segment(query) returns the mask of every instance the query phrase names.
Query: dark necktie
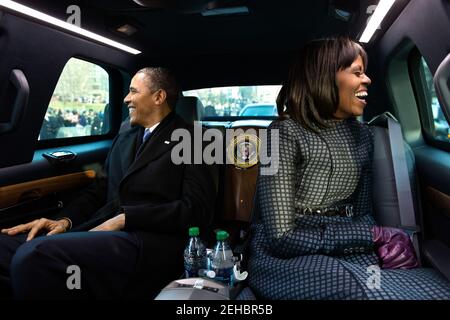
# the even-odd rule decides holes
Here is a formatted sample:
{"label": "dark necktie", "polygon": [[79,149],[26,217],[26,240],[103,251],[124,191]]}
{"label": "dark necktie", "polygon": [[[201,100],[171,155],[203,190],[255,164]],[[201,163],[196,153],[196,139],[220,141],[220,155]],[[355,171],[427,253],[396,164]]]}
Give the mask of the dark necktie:
{"label": "dark necktie", "polygon": [[150,129],[148,128],[146,128],[142,139],[142,144],[144,144],[146,140],[150,137],[151,133]]}
{"label": "dark necktie", "polygon": [[140,154],[140,151],[141,153],[143,149],[146,141],[148,140],[151,135],[151,132],[149,128],[146,128],[144,132],[144,134],[142,138],[142,142],[140,146],[137,151],[136,156]]}

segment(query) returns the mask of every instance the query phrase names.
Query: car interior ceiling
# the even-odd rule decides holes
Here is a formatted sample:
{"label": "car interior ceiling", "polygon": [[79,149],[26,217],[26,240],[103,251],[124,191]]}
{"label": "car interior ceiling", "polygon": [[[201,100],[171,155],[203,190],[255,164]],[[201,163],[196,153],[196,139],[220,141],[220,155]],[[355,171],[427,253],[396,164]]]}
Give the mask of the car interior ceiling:
{"label": "car interior ceiling", "polygon": [[[135,57],[128,57],[127,72],[133,74],[136,69],[146,65],[156,65],[167,66],[174,70],[183,90],[234,85],[280,84],[285,77],[292,57],[306,42],[317,38],[340,35],[356,38],[363,28],[368,17],[366,8],[378,0],[349,1],[337,0],[303,1],[279,1],[275,7],[270,0],[248,0],[232,1],[233,5],[240,5],[248,7],[249,13],[244,15],[222,16],[202,16],[202,10],[208,6],[225,6],[224,1],[193,0],[185,1],[140,1],[147,3],[148,7],[144,7],[131,0],[127,1],[109,1],[65,0],[57,2],[45,0],[37,2],[30,0],[20,0],[19,2],[63,20],[67,18],[66,8],[70,5],[79,5],[81,9],[82,27],[141,50],[142,54]],[[129,24],[136,28],[136,32],[128,37],[115,30],[120,25]],[[341,9],[351,15],[346,20],[335,13]],[[400,11],[408,1],[397,1],[395,11]],[[387,16],[386,26],[392,22]]]}
{"label": "car interior ceiling", "polygon": [[[224,1],[195,0],[183,1],[142,1],[150,4],[149,8],[141,6],[131,0],[127,1],[91,1],[83,0],[43,1],[21,0],[20,3],[39,9],[60,19],[67,19],[66,9],[68,5],[79,5],[81,9],[83,29],[91,30],[141,50],[143,54],[138,57],[137,65],[141,66],[149,64],[170,66],[176,71],[184,90],[214,86],[250,84],[280,84],[289,65],[290,56],[311,39],[336,35],[346,35],[356,37],[368,16],[363,10],[377,0],[351,1],[334,0],[306,1],[278,1],[276,6],[269,0],[243,0],[231,2],[247,6],[250,14],[233,16],[202,16],[201,11],[208,5],[223,5]],[[130,36],[126,36],[116,31],[117,27],[129,23],[138,30]],[[348,21],[344,21],[334,14],[336,8],[352,13]]]}

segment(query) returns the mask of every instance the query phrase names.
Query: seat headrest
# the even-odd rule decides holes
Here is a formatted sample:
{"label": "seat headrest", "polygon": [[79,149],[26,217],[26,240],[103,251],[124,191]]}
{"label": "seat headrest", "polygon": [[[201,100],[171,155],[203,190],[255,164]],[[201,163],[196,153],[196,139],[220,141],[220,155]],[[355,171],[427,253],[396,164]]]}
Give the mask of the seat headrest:
{"label": "seat headrest", "polygon": [[187,97],[181,96],[179,99],[177,104],[175,108],[176,113],[183,118],[186,122],[191,124],[195,121],[200,121],[203,117],[204,111],[204,107],[201,101],[196,97]]}

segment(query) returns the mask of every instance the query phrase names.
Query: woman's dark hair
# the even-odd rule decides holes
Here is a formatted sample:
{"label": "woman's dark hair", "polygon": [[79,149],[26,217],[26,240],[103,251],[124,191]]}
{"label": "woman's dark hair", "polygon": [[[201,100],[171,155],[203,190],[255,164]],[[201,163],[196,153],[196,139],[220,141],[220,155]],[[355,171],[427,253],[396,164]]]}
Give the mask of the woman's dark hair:
{"label": "woman's dark hair", "polygon": [[316,127],[323,128],[328,127],[324,121],[332,118],[338,107],[339,101],[339,91],[336,84],[336,73],[339,71],[348,67],[361,55],[365,68],[367,67],[367,55],[364,49],[357,43],[347,38],[331,38],[311,41],[302,49],[289,70],[288,80],[284,82],[277,99],[278,114],[282,117],[289,117],[299,122],[310,130],[317,131]]}

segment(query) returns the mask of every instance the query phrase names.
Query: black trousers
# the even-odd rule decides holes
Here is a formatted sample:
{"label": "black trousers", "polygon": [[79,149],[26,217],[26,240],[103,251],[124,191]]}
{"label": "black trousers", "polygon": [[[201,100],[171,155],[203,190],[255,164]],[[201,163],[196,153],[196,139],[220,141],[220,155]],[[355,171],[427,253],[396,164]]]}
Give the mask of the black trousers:
{"label": "black trousers", "polygon": [[25,241],[27,234],[21,234],[14,236],[0,234],[0,297],[5,298],[13,296],[19,299],[61,299],[86,298],[107,299],[124,297],[131,284],[134,273],[135,274],[142,248],[141,242],[135,233],[118,231],[106,232],[72,232],[50,236],[40,236],[28,242]]}

